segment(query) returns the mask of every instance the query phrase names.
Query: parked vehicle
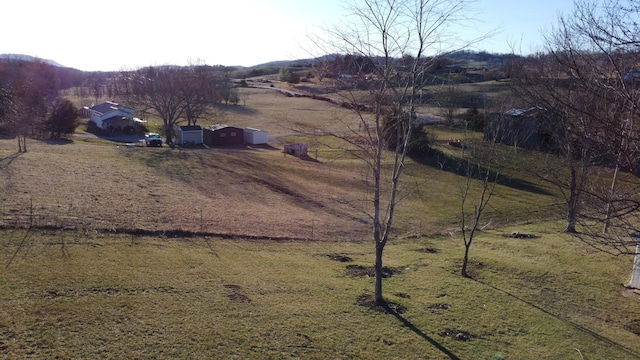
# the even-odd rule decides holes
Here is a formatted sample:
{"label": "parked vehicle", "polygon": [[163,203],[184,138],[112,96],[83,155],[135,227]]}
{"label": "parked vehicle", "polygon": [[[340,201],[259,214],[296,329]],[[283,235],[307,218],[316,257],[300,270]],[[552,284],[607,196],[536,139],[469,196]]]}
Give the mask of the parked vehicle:
{"label": "parked vehicle", "polygon": [[147,147],[152,146],[161,147],[163,141],[160,135],[156,133],[149,133],[145,135],[145,143]]}

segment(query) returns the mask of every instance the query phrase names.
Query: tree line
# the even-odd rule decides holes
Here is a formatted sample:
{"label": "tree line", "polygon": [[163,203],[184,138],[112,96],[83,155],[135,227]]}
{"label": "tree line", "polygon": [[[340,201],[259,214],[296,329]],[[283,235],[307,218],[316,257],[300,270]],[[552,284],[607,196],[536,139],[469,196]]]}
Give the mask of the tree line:
{"label": "tree line", "polygon": [[131,71],[123,71],[112,78],[108,87],[109,91],[116,97],[136,107],[143,112],[152,111],[158,114],[163,122],[163,129],[168,143],[172,144],[174,128],[182,121],[186,121],[187,126],[195,126],[200,119],[214,117],[218,111],[214,105],[219,104],[237,104],[239,100],[237,89],[231,75],[231,68],[198,64],[184,67],[174,66],[147,67]]}
{"label": "tree line", "polygon": [[61,83],[57,67],[41,61],[25,61],[16,59],[0,60],[0,132],[16,138],[19,152],[27,152],[27,137],[41,138],[47,136],[54,139],[58,139],[64,134],[73,133],[79,124],[79,112],[76,106],[67,99],[62,98],[59,92]]}

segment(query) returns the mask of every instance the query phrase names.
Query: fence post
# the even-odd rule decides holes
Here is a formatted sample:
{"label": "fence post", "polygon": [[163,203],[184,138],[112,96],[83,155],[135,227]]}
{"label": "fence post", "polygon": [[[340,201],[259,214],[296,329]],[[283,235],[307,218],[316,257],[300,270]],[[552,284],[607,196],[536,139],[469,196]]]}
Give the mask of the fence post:
{"label": "fence post", "polygon": [[31,196],[30,198],[30,207],[29,224],[29,225],[30,230],[33,226],[33,200]]}

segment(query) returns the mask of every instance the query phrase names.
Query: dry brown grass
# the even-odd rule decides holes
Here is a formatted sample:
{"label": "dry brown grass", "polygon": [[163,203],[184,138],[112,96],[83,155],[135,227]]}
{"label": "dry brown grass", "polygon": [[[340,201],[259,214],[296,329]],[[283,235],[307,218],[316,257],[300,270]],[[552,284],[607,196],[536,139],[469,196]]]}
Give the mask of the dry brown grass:
{"label": "dry brown grass", "polygon": [[[238,88],[240,99],[247,99],[238,105],[220,106],[220,115],[201,122],[205,125],[218,122],[241,127],[255,127],[266,131],[271,135],[278,135],[289,134],[301,129],[305,130],[314,129],[333,132],[344,130],[347,125],[357,128],[358,118],[353,112],[326,102],[310,98],[288,97],[277,91],[278,88],[272,89],[248,88]],[[283,89],[294,90],[295,88],[282,84]]]}
{"label": "dry brown grass", "polygon": [[356,193],[359,182],[348,170],[332,165],[286,157],[278,150],[163,149],[129,148],[113,145],[95,145],[78,139],[73,143],[61,145],[32,141],[26,154],[16,155],[14,141],[0,140],[0,164],[1,214],[16,215],[6,217],[5,222],[30,213],[31,200],[39,225],[72,226],[107,229],[186,230],[259,237],[321,239],[344,237],[359,219],[344,201]]}

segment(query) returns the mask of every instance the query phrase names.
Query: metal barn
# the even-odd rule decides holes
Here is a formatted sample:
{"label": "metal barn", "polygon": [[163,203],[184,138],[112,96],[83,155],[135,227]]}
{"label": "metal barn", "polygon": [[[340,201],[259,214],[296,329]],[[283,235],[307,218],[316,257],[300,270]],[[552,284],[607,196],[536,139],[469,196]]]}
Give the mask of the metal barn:
{"label": "metal barn", "polygon": [[244,144],[244,132],[242,128],[225,125],[213,125],[204,129],[203,132],[204,144],[212,146],[235,146]]}

